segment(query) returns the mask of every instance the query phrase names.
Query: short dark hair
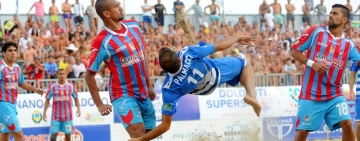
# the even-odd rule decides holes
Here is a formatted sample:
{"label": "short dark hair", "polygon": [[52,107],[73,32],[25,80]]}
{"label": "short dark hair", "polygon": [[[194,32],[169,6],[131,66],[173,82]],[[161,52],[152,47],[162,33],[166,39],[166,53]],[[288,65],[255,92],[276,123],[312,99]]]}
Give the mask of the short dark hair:
{"label": "short dark hair", "polygon": [[341,4],[335,4],[331,7],[334,8],[341,8],[341,12],[343,16],[348,18],[349,20],[350,16],[350,10],[345,6]]}
{"label": "short dark hair", "polygon": [[176,73],[178,71],[179,65],[180,65],[178,61],[179,59],[177,55],[174,51],[167,47],[164,47],[160,49],[159,54],[159,60],[161,68],[165,71],[171,73]]}
{"label": "short dark hair", "polygon": [[104,17],[103,12],[108,10],[109,6],[108,2],[106,1],[108,0],[97,0],[95,4],[96,13],[98,14],[100,18],[103,18]]}
{"label": "short dark hair", "polygon": [[17,51],[18,47],[17,44],[15,42],[9,41],[7,42],[5,42],[2,46],[2,52],[6,52],[9,47],[15,47]]}

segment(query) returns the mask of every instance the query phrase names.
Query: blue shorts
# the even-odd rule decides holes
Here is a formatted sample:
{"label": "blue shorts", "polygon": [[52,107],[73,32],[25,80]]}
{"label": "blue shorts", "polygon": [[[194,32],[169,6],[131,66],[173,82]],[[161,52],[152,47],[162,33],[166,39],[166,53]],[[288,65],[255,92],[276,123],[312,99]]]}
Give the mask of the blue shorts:
{"label": "blue shorts", "polygon": [[212,60],[217,66],[220,71],[220,81],[219,85],[223,84],[225,83],[229,85],[234,86],[238,85],[240,81],[240,75],[242,71],[246,64],[246,62],[245,60],[241,58],[231,57],[223,57],[225,58],[213,59]]}
{"label": "blue shorts", "polygon": [[147,23],[152,23],[152,16],[143,16],[143,21],[145,21]]}
{"label": "blue shorts", "polygon": [[350,120],[352,119],[349,113],[349,109],[348,104],[344,96],[339,96],[337,97],[327,101],[316,101],[300,99],[298,104],[299,106],[296,125],[296,130],[302,130],[315,131],[319,129],[321,125],[324,119],[326,123],[330,131],[331,130],[332,131],[340,128],[340,122],[346,120]]}
{"label": "blue shorts", "polygon": [[164,26],[164,18],[159,18],[155,21],[157,21],[158,26]]}
{"label": "blue shorts", "polygon": [[17,112],[16,105],[8,102],[0,101],[0,132],[3,133],[9,133],[16,132],[14,133],[21,131],[21,126],[20,128],[19,122],[17,116]]}
{"label": "blue shorts", "polygon": [[64,19],[71,19],[72,18],[72,14],[63,14]]}
{"label": "blue shorts", "polygon": [[354,120],[356,121],[360,121],[360,95],[356,95],[355,106],[355,116]]}
{"label": "blue shorts", "polygon": [[151,101],[149,97],[147,100],[141,101],[134,98],[128,97],[123,97],[117,99],[112,102],[113,108],[116,113],[119,117],[125,129],[130,125],[133,124],[140,123],[144,123],[145,129],[147,130],[151,130],[155,128],[156,126],[156,120],[155,111]]}
{"label": "blue shorts", "polygon": [[50,126],[50,133],[52,134],[60,132],[63,132],[65,134],[72,134],[74,130],[73,122],[71,121],[60,121],[52,120]]}

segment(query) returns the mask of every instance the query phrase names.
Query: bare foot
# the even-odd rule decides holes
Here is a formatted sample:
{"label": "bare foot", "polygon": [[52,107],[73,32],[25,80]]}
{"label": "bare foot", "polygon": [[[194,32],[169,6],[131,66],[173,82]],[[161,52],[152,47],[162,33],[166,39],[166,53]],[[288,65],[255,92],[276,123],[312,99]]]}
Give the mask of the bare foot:
{"label": "bare foot", "polygon": [[258,117],[259,116],[260,116],[261,109],[261,105],[259,103],[256,98],[252,98],[249,96],[245,96],[243,100],[245,100],[243,101],[253,107],[254,111]]}

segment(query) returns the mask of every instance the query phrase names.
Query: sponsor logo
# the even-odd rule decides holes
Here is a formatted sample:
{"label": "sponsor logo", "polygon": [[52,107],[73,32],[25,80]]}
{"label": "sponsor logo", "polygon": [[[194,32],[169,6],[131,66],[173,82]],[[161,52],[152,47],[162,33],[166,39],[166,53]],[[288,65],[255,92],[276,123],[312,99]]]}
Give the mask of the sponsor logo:
{"label": "sponsor logo", "polygon": [[3,117],[5,122],[8,123],[12,123],[12,120],[10,116],[5,116]]}
{"label": "sponsor logo", "polygon": [[318,53],[317,53],[315,57],[315,61],[321,63],[326,64],[324,65],[328,65],[339,68],[340,69],[342,69],[344,66],[345,62],[341,60],[339,60],[335,58],[331,58],[325,55]]}
{"label": "sponsor logo", "polygon": [[32,120],[37,124],[39,124],[42,120],[42,115],[40,111],[39,110],[35,110],[32,115]]}
{"label": "sponsor logo", "polygon": [[[77,129],[76,129],[70,125],[70,132],[71,130],[75,131],[71,134],[71,141],[84,141],[84,137],[81,131]],[[56,141],[66,141],[65,138],[65,134],[62,132],[58,132],[57,134]],[[49,133],[48,137],[49,135],[48,141],[51,141],[50,135],[51,136]],[[68,129],[66,125],[66,130]]]}
{"label": "sponsor logo", "polygon": [[98,122],[102,122],[103,120],[103,118],[100,113],[94,113],[86,112],[85,117],[85,119],[89,122],[95,123]]}
{"label": "sponsor logo", "polygon": [[0,131],[3,131],[5,128],[4,124],[0,123]]}
{"label": "sponsor logo", "polygon": [[305,115],[304,120],[306,122],[310,122],[310,116],[309,115]]}
{"label": "sponsor logo", "polygon": [[[293,118],[291,117],[282,117],[280,118],[269,118],[264,120],[264,128],[266,128],[266,130],[264,134],[266,138],[270,137],[269,136],[273,138],[274,137],[278,139],[276,140],[281,140],[291,138],[294,136],[290,135],[294,132],[290,132],[293,130]],[[265,135],[266,133],[268,136]]]}

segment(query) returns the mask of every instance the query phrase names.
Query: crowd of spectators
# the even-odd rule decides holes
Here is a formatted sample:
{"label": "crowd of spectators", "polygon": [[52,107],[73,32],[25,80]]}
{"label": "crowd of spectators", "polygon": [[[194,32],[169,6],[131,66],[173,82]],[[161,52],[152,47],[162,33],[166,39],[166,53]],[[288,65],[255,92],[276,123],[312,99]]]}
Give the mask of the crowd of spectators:
{"label": "crowd of spectators", "polygon": [[[210,58],[218,58],[228,56],[233,56],[244,55],[253,67],[255,73],[259,75],[265,74],[286,73],[287,75],[280,79],[270,79],[269,85],[278,85],[282,80],[282,83],[297,84],[298,82],[295,75],[303,71],[304,65],[297,62],[289,55],[290,48],[298,37],[312,26],[323,25],[327,25],[327,17],[323,17],[329,12],[323,4],[324,0],[321,0],[321,4],[314,7],[319,19],[319,23],[312,21],[309,15],[311,10],[310,4],[304,0],[304,5],[300,7],[304,13],[302,25],[295,25],[293,11],[298,7],[293,5],[290,0],[284,6],[287,12],[286,16],[281,14],[282,5],[275,0],[272,4],[268,4],[265,0],[259,7],[260,23],[256,21],[247,21],[244,16],[238,18],[238,22],[228,21],[220,21],[220,7],[212,0],[212,3],[204,8],[199,5],[200,0],[194,0],[195,4],[186,8],[183,2],[176,0],[170,10],[181,9],[187,12],[194,10],[196,21],[186,20],[196,40],[209,43],[213,43],[222,39],[238,34],[254,37],[258,39],[255,43],[256,47],[252,47],[244,45],[235,44],[227,50],[214,53]],[[44,18],[45,12],[42,0],[38,0],[31,8],[35,7],[35,15],[28,14],[28,18],[25,23],[21,23],[16,15],[11,19],[6,20],[1,32],[1,40],[6,41],[13,41],[19,44],[19,53],[18,60],[23,60],[25,68],[23,73],[28,75],[26,79],[52,79],[56,78],[56,71],[60,69],[66,70],[69,78],[84,78],[85,67],[87,63],[92,41],[98,32],[98,24],[99,18],[95,11],[94,0],[91,0],[91,5],[84,9],[83,5],[78,0],[73,4],[68,3],[68,0],[63,3],[60,12],[54,1],[52,6],[48,9],[51,23],[44,23]],[[149,62],[150,76],[158,76],[163,73],[158,61],[158,50],[163,47],[170,47],[178,51],[184,47],[189,45],[182,29],[176,23],[164,25],[164,18],[167,13],[166,8],[160,1],[155,5],[151,5],[144,0],[144,4],[140,6],[143,11],[143,20],[139,22],[147,46],[146,55]],[[358,45],[360,45],[360,34],[355,28],[348,25],[344,31],[346,37],[350,38]],[[110,73],[106,65],[102,65],[100,70],[97,74],[96,78],[108,78]],[[349,3],[345,5],[351,9],[351,13],[355,13],[359,10],[360,6],[354,12],[349,0],[346,1]],[[60,27],[59,18],[63,18],[65,22],[66,27]],[[78,89],[82,89],[86,86],[81,82],[76,82]],[[88,16],[90,20],[88,24],[82,21],[84,16]],[[106,82],[101,81],[99,87],[102,91]],[[207,18],[211,19],[211,24],[203,21]],[[156,22],[158,26],[153,27],[151,22]],[[299,31],[295,31],[295,26],[301,27]],[[89,29],[85,29],[85,24],[89,25]],[[168,26],[165,32],[163,26]],[[194,25],[200,25],[196,28]]]}

